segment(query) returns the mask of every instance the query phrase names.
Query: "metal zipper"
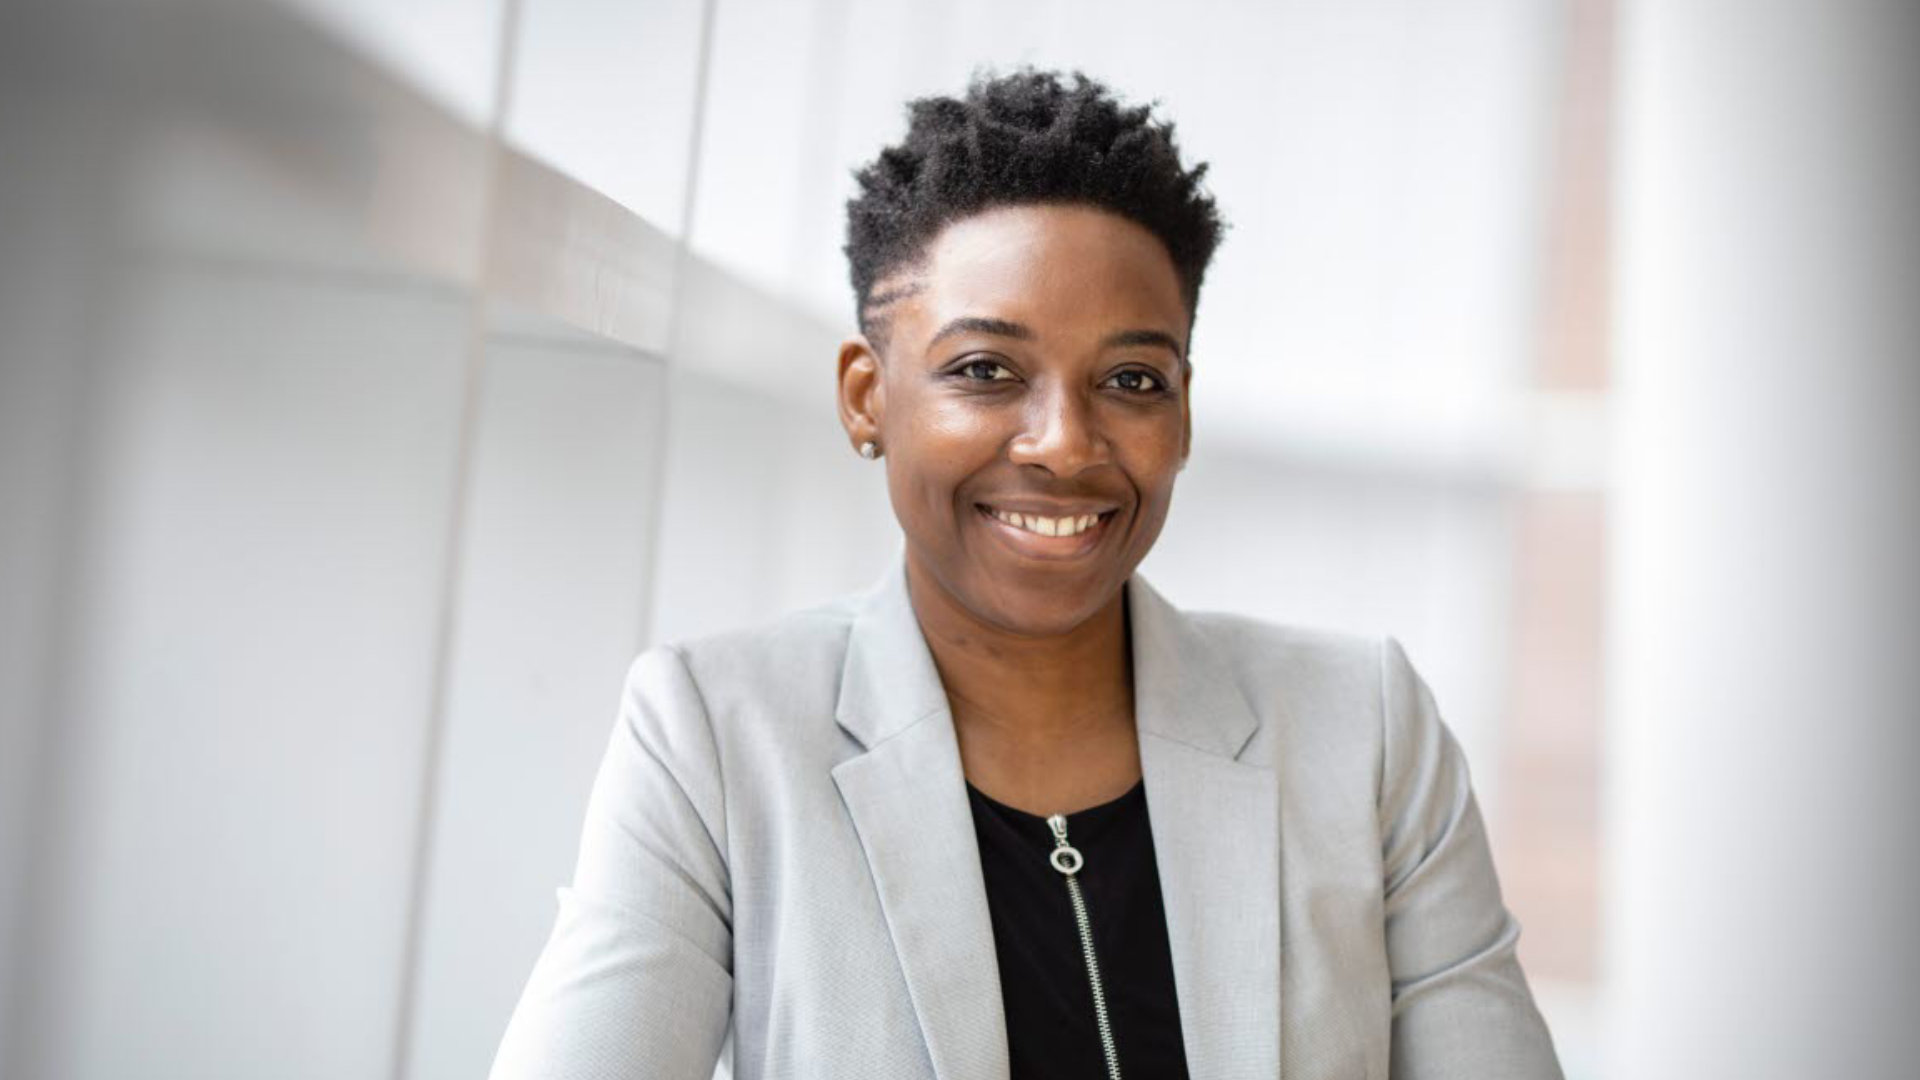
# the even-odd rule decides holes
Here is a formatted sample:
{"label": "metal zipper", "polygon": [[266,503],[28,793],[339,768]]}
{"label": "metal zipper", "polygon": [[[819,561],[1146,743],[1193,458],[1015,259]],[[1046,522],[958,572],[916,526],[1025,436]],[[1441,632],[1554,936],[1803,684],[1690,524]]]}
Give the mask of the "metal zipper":
{"label": "metal zipper", "polygon": [[1084,856],[1068,842],[1066,817],[1055,813],[1046,820],[1057,842],[1049,857],[1050,864],[1064,877],[1073,909],[1091,986],[1096,1022],[1110,1080],[1121,1080],[1121,1072],[1094,945],[1090,921],[1082,890],[1076,876],[1084,865]]}

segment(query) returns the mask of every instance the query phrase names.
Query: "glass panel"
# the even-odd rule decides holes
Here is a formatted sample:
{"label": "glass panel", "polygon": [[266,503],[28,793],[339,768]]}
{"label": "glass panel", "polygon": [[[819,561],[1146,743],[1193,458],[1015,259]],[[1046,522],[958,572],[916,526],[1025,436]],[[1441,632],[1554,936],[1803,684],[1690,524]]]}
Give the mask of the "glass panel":
{"label": "glass panel", "polygon": [[609,737],[625,672],[640,645],[656,491],[664,370],[658,362],[624,350],[522,338],[496,339],[491,346],[468,515],[431,867],[410,1078],[430,1080],[484,1076],[555,915],[555,889],[570,881],[587,794]]}
{"label": "glass panel", "polygon": [[509,140],[579,181],[603,193],[674,236],[680,235],[699,66],[702,0],[524,0],[506,133]]}
{"label": "glass panel", "polygon": [[42,884],[54,915],[38,950],[46,985],[43,1075],[113,1078],[153,1074],[311,1078],[384,1076],[391,1060],[456,444],[467,306],[457,295],[410,284],[251,272],[185,262],[142,267],[126,278],[95,421],[97,474],[80,563],[68,711],[57,723],[67,744],[53,873]]}
{"label": "glass panel", "polygon": [[491,122],[503,18],[507,10],[504,0],[408,0],[404,4],[379,0],[275,0],[288,9],[299,12],[450,109],[465,123],[482,129]]}

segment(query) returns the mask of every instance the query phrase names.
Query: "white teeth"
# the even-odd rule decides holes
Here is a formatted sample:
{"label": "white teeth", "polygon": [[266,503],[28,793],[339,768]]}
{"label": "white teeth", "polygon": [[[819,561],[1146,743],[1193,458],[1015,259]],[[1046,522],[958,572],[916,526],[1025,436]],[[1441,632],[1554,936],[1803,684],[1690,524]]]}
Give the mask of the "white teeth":
{"label": "white teeth", "polygon": [[1049,537],[1067,537],[1076,535],[1098,524],[1100,515],[1094,514],[1057,518],[995,510],[991,512],[997,519],[1022,530]]}

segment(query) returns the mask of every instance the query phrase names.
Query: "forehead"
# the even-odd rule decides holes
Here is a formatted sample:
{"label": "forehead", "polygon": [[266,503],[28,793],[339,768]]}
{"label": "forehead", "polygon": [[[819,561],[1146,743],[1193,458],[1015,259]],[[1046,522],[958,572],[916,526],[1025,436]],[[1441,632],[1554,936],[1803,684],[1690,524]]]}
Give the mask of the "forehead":
{"label": "forehead", "polygon": [[936,235],[918,264],[891,283],[914,288],[894,313],[896,327],[921,336],[951,318],[964,315],[997,317],[1029,326],[1042,338],[1105,334],[1115,329],[1158,329],[1184,341],[1188,319],[1179,277],[1164,244],[1143,226],[1107,211],[1082,206],[1042,205],[996,208],[958,220]]}

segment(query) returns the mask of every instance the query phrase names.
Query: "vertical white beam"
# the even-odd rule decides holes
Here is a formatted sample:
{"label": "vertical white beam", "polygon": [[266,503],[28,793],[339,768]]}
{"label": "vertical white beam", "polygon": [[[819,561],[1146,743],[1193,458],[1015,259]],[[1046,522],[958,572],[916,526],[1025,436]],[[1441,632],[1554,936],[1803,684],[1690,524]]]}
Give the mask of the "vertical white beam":
{"label": "vertical white beam", "polygon": [[653,642],[659,607],[657,581],[659,568],[676,385],[673,369],[683,362],[688,284],[693,266],[693,235],[698,213],[709,86],[712,75],[717,0],[703,0],[689,137],[686,153],[686,171],[678,227],[668,331],[668,354],[669,376],[663,383],[665,402],[658,415],[650,459],[653,469],[647,489],[660,502],[647,519],[645,571],[640,595],[635,599],[641,613],[639,641],[635,642],[636,650]]}
{"label": "vertical white beam", "polygon": [[424,718],[419,795],[413,826],[412,850],[389,1073],[392,1080],[408,1080],[414,1054],[430,886],[433,876],[437,824],[455,658],[454,634],[459,623],[460,588],[468,542],[467,532],[477,431],[484,390],[488,312],[485,288],[494,279],[495,208],[506,164],[503,134],[510,111],[523,0],[498,0],[499,40],[493,71],[478,225],[481,233],[475,279],[480,285],[467,299],[454,465],[449,477],[449,506],[444,529],[428,712]]}
{"label": "vertical white beam", "polygon": [[1918,785],[1914,781],[1920,680],[1920,338],[1916,220],[1920,7],[1891,1],[1639,0],[1626,10],[1620,107],[1617,496],[1613,527],[1606,828],[1610,848],[1607,962],[1613,1075],[1639,1080],[1908,1075],[1920,1051]]}

